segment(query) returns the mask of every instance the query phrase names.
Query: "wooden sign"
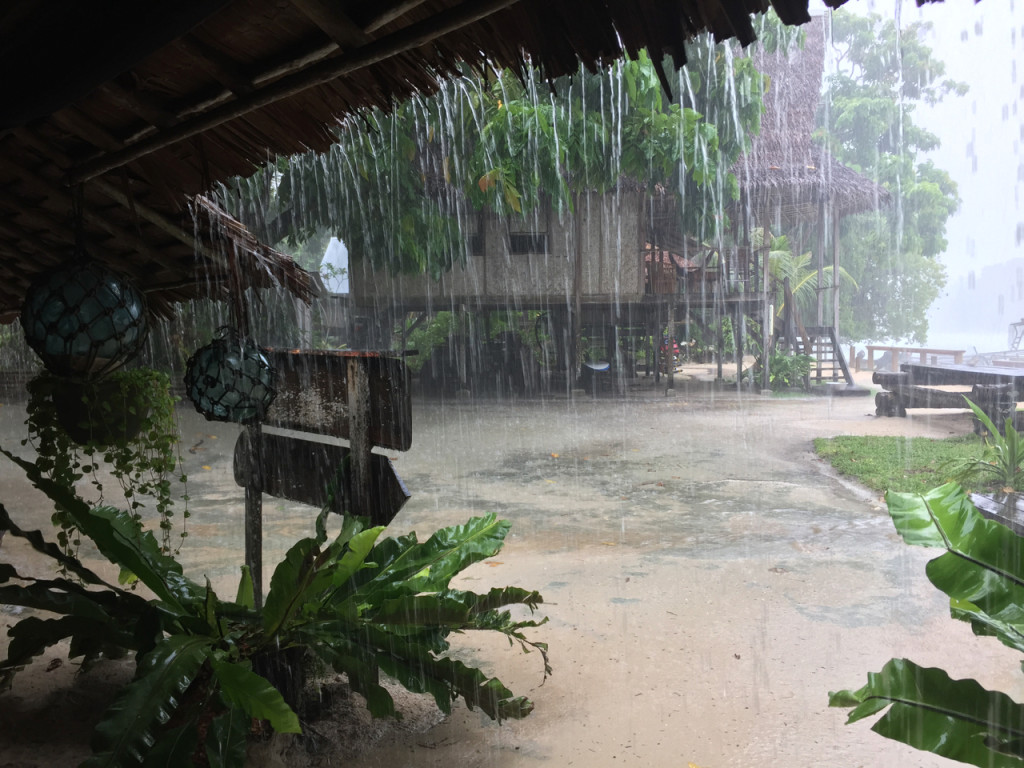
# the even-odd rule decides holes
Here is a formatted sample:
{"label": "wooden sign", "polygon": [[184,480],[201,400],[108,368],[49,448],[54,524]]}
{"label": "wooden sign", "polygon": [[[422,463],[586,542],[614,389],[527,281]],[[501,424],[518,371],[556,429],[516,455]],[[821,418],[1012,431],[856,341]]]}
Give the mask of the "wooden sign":
{"label": "wooden sign", "polygon": [[354,410],[350,398],[350,368],[357,365],[368,382],[368,412],[357,414],[357,420],[364,416],[370,444],[405,452],[411,445],[411,404],[404,361],[390,353],[370,351],[271,350],[266,355],[277,371],[278,393],[264,420],[264,424],[287,429],[350,439]]}
{"label": "wooden sign", "polygon": [[372,503],[363,509],[355,507],[352,485],[351,451],[346,447],[275,434],[260,434],[258,450],[253,451],[250,435],[244,432],[239,435],[234,452],[234,479],[242,488],[256,482],[263,493],[320,508],[327,506],[338,514],[346,513],[369,517],[373,525],[388,525],[411,496],[388,457],[370,453],[369,480]]}

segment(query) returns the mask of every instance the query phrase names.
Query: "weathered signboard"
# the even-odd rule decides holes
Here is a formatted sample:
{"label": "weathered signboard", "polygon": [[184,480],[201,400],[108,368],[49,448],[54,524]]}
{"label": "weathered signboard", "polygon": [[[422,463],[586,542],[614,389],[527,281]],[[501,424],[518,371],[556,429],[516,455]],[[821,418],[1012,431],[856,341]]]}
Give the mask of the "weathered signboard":
{"label": "weathered signboard", "polygon": [[328,507],[338,514],[350,513],[369,517],[373,525],[388,525],[411,496],[388,458],[378,454],[369,454],[369,492],[373,502],[367,509],[354,509],[351,471],[351,453],[348,447],[308,440],[297,437],[263,433],[259,436],[259,447],[254,452],[249,433],[239,434],[234,453],[234,479],[242,488],[256,481],[260,484],[263,493],[320,508]]}
{"label": "weathered signboard", "polygon": [[[281,428],[351,439],[353,417],[366,416],[367,436],[370,444],[405,452],[411,445],[411,402],[406,383],[406,366],[401,359],[378,352],[357,351],[279,350],[268,350],[268,358],[277,371],[278,394],[263,423]],[[369,400],[366,414],[355,414],[350,395],[350,370],[354,365],[366,376]]]}

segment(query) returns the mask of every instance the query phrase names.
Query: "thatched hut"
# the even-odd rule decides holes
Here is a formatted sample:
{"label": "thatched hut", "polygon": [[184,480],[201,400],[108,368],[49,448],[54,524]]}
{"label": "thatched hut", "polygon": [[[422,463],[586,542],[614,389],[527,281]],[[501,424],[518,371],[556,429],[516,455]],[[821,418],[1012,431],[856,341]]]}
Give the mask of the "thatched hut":
{"label": "thatched hut", "polygon": [[[765,97],[762,129],[751,148],[732,169],[740,181],[741,198],[732,213],[736,220],[745,222],[747,232],[760,227],[774,232],[799,230],[812,233],[806,242],[796,244],[799,253],[810,248],[818,268],[818,293],[817,316],[812,327],[803,334],[809,351],[818,357],[818,378],[824,377],[823,358],[830,360],[828,377],[834,378],[841,371],[841,351],[835,341],[838,335],[839,280],[834,280],[828,289],[823,278],[824,265],[831,263],[835,274],[839,272],[840,248],[837,223],[844,216],[877,208],[890,200],[887,190],[834,159],[823,144],[812,139],[816,124],[816,112],[820,106],[829,31],[826,18],[820,15],[802,27],[801,40],[785,50],[770,53],[761,48],[753,54],[758,69],[770,77],[770,87]],[[832,291],[833,318],[824,317],[825,291]],[[771,339],[764,337],[766,348]]]}

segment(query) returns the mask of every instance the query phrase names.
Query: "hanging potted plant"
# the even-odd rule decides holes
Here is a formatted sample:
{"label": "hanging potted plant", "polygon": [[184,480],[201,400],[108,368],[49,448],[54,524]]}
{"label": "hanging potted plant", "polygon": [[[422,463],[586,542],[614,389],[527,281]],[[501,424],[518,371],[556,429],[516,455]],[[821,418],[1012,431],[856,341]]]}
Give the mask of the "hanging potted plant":
{"label": "hanging potted plant", "polygon": [[[183,528],[178,535],[178,541],[172,546],[172,536],[175,496],[187,501],[179,451],[179,437],[168,375],[147,368],[123,369],[96,380],[77,382],[44,372],[28,383],[27,424],[29,436],[22,443],[31,445],[38,455],[37,465],[51,480],[71,486],[87,479],[93,488],[93,503],[109,503],[110,496],[100,477],[104,468],[117,480],[130,512],[139,524],[147,507],[158,516],[165,551],[177,550],[187,533]],[[70,517],[57,504],[53,517],[61,546],[72,552],[77,544],[76,529]],[[187,504],[182,517],[188,518]]]}

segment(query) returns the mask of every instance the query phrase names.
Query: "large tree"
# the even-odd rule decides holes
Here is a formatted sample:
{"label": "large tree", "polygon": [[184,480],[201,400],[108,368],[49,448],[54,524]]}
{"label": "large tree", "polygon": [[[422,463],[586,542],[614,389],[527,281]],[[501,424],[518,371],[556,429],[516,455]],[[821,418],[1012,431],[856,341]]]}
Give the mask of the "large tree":
{"label": "large tree", "polygon": [[927,310],[946,282],[945,268],[937,258],[946,248],[945,225],[959,205],[956,185],[949,175],[923,156],[940,145],[938,137],[915,122],[917,106],[937,103],[947,96],[965,94],[967,86],[944,77],[945,66],[924,42],[927,23],[913,23],[899,30],[893,20],[874,15],[862,16],[841,10],[832,15],[836,70],[829,78],[819,125],[835,156],[889,190],[893,203],[874,212],[848,217],[841,224],[842,260],[859,288],[845,293],[839,320],[845,336],[858,340],[888,338],[924,342],[927,334]]}

